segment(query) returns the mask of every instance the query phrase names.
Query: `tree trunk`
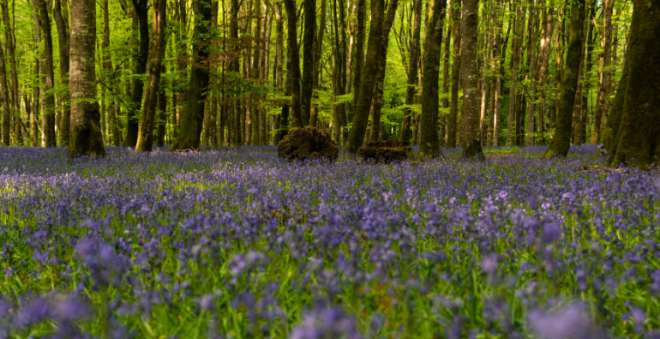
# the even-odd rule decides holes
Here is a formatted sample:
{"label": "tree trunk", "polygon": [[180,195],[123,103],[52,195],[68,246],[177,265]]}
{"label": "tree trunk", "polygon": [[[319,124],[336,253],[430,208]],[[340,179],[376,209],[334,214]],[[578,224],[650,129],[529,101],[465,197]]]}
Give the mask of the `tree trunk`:
{"label": "tree trunk", "polygon": [[288,66],[288,71],[290,74],[288,88],[288,92],[291,97],[291,107],[294,127],[303,127],[304,122],[302,114],[301,97],[299,54],[297,36],[297,21],[296,0],[285,0],[285,8],[287,13],[288,45],[288,58],[287,62]]}
{"label": "tree trunk", "polygon": [[2,0],[2,15],[5,25],[4,25],[6,49],[7,56],[11,69],[10,73],[11,77],[8,82],[9,86],[9,96],[8,98],[10,107],[13,112],[13,125],[16,144],[22,144],[21,129],[21,119],[20,112],[19,91],[18,68],[16,57],[15,19],[15,15],[12,15],[13,21],[9,14],[8,0]]}
{"label": "tree trunk", "polygon": [[116,90],[114,73],[110,50],[110,32],[109,11],[108,0],[103,0],[102,11],[103,9],[103,38],[102,42],[103,62],[103,80],[105,84],[102,87],[102,95],[105,100],[103,109],[107,112],[107,116],[109,136],[108,141],[112,143],[112,145],[119,146],[121,143],[121,130],[118,122],[117,115],[118,109],[116,101],[114,97],[116,94],[113,92]]}
{"label": "tree trunk", "polygon": [[602,51],[599,60],[599,88],[597,100],[597,106],[595,114],[594,131],[592,138],[592,143],[600,143],[602,140],[601,129],[603,117],[607,116],[609,105],[609,97],[611,93],[612,73],[611,67],[612,41],[612,30],[613,32],[612,18],[614,6],[614,0],[603,0],[603,23],[601,41],[601,45]]}
{"label": "tree trunk", "polygon": [[384,0],[372,0],[371,5],[371,27],[369,33],[366,58],[364,64],[361,77],[357,103],[353,117],[353,124],[349,139],[349,151],[355,154],[362,145],[366,130],[374,92],[378,81],[378,71],[380,66],[378,60],[383,57],[383,51],[387,52],[388,35],[385,35],[386,23],[386,16],[390,17],[396,9],[398,5],[398,0],[390,0],[388,13],[385,12],[385,4]]}
{"label": "tree trunk", "polygon": [[10,145],[11,139],[10,140],[11,130],[11,117],[10,98],[8,82],[6,68],[4,52],[3,46],[0,46],[0,98],[2,101],[2,143],[7,146]]}
{"label": "tree trunk", "polygon": [[442,40],[443,20],[445,15],[446,5],[446,0],[434,0],[432,16],[427,27],[424,48],[424,53],[422,69],[422,111],[420,119],[421,130],[420,143],[420,149],[423,154],[430,157],[437,157],[440,153],[438,131],[438,121],[439,101],[438,90],[440,61]]}
{"label": "tree trunk", "polygon": [[569,28],[569,39],[568,50],[562,76],[560,107],[556,118],[555,131],[552,141],[545,155],[547,158],[567,156],[570,146],[573,112],[580,72],[580,65],[582,60],[584,35],[585,5],[583,1],[572,1]]}
{"label": "tree trunk", "polygon": [[[366,25],[366,0],[356,0],[356,28],[351,66],[353,93],[353,106],[351,111],[351,115],[354,115],[357,108],[358,100],[362,77],[362,69],[364,64],[365,52],[364,50],[365,38],[367,34]],[[353,120],[353,116],[349,116],[349,120]]]}
{"label": "tree trunk", "polygon": [[166,6],[166,0],[154,0],[151,36],[151,41],[152,45],[149,51],[148,78],[142,105],[142,110],[136,147],[136,152],[148,152],[152,150],[153,144],[153,134],[157,109],[158,109],[158,96],[160,92],[160,80],[162,68],[162,60],[164,55],[166,44],[166,19],[167,15]]}
{"label": "tree trunk", "polygon": [[50,19],[48,13],[48,7],[45,0],[33,0],[34,7],[38,12],[38,18],[44,44],[44,48],[42,54],[44,70],[43,71],[45,76],[44,81],[44,105],[43,124],[44,146],[49,147],[56,147],[55,120],[55,103],[54,82],[53,59],[53,53],[51,27]]}
{"label": "tree trunk", "polygon": [[519,99],[518,88],[520,80],[520,67],[522,55],[522,41],[524,33],[525,13],[522,3],[515,4],[516,8],[515,17],[511,20],[514,20],[514,31],[512,41],[512,52],[510,68],[511,68],[511,82],[508,100],[507,123],[507,145],[510,146],[516,144],[518,126],[517,121],[517,106],[519,103]]}
{"label": "tree trunk", "polygon": [[451,90],[450,113],[448,118],[447,131],[447,147],[456,147],[457,143],[458,100],[460,81],[460,67],[461,35],[461,0],[456,0],[452,1],[451,12],[452,21],[451,24],[453,32],[453,59],[451,81]]}
{"label": "tree trunk", "polygon": [[374,90],[370,112],[372,119],[372,124],[371,128],[370,141],[373,142],[380,140],[381,124],[381,113],[384,102],[384,84],[387,61],[387,50],[390,32],[392,27],[396,12],[396,7],[399,3],[393,2],[389,6],[383,25],[383,43],[379,45],[380,50],[379,53],[382,57],[377,61],[378,65],[376,77],[376,83]]}
{"label": "tree trunk", "polygon": [[58,34],[58,39],[60,63],[60,72],[61,82],[64,84],[61,96],[61,106],[60,127],[61,143],[64,145],[68,145],[69,140],[70,120],[70,101],[68,87],[69,65],[69,37],[68,16],[66,15],[68,8],[66,0],[55,0],[53,12]]}
{"label": "tree trunk", "polygon": [[210,20],[212,19],[211,0],[201,0],[194,3],[193,9],[196,16],[193,34],[193,46],[192,67],[186,100],[186,104],[181,121],[181,129],[173,149],[181,150],[192,149],[198,149],[200,145],[200,141],[203,124],[205,102],[207,94],[209,82],[209,72],[210,26]]}
{"label": "tree trunk", "polygon": [[656,164],[660,158],[660,95],[660,70],[657,66],[657,62],[660,58],[660,45],[656,42],[660,32],[660,2],[654,1],[635,0],[629,43],[627,49],[624,76],[619,87],[618,91],[623,93],[623,104],[619,107],[613,107],[612,115],[620,116],[616,136],[614,140],[614,146],[610,161],[612,165],[626,164],[646,168]]}
{"label": "tree trunk", "polygon": [[314,83],[314,63],[316,20],[316,0],[304,0],[303,3],[305,18],[304,22],[303,43],[303,69],[301,95],[301,103],[302,123],[304,127],[310,123],[311,105]]}
{"label": "tree trunk", "polygon": [[[421,50],[420,44],[422,9],[422,0],[414,0],[413,7],[414,17],[413,30],[410,43],[409,60],[407,71],[407,79],[406,102],[407,107],[404,111],[401,133],[401,141],[404,143],[410,143],[412,136],[412,132],[411,128],[412,124],[412,120],[414,113],[412,106],[415,102],[419,77],[419,69]],[[444,83],[448,83],[446,77]],[[445,54],[446,60],[448,58]],[[447,65],[448,61],[444,64]]]}
{"label": "tree trunk", "polygon": [[[345,18],[346,16],[345,0],[333,0],[333,20],[334,38],[335,42],[334,47],[334,64],[333,84],[334,96],[335,102],[337,97],[346,93],[347,77],[347,39]],[[342,103],[334,103],[333,108],[333,117],[334,137],[336,142],[340,144],[342,137],[342,129],[346,122],[346,104]]]}
{"label": "tree trunk", "polygon": [[144,84],[141,75],[145,75],[147,65],[149,49],[148,6],[148,0],[132,0],[133,8],[138,27],[138,44],[134,67],[134,78],[132,88],[132,97],[131,106],[127,112],[127,132],[125,142],[125,146],[132,147],[136,145],[138,134],[138,113],[141,107],[144,88]]}
{"label": "tree trunk", "polygon": [[69,156],[74,157],[82,156],[101,157],[105,155],[100,125],[99,105],[96,101],[95,56],[96,24],[96,2],[92,0],[77,0],[72,2],[72,25],[70,47],[70,81],[69,86],[72,100],[71,119],[71,131],[69,149]]}
{"label": "tree trunk", "polygon": [[464,158],[474,158],[483,160],[484,157],[481,144],[479,124],[479,91],[478,87],[479,77],[479,72],[477,54],[478,22],[479,0],[464,0],[463,6],[461,32],[463,36],[463,40],[461,46],[461,81],[463,89],[463,108],[461,116],[461,143]]}

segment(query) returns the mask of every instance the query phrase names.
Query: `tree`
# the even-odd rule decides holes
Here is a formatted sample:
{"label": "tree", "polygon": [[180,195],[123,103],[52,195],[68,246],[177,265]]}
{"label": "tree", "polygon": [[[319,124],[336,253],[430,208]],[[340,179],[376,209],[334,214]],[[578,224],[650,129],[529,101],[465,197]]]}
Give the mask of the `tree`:
{"label": "tree", "polygon": [[10,137],[11,125],[11,120],[10,97],[8,85],[6,67],[4,53],[4,48],[0,47],[0,98],[2,101],[2,131],[1,135],[2,143],[7,146],[11,143]]}
{"label": "tree", "polygon": [[138,127],[138,113],[140,109],[144,92],[144,84],[141,75],[145,74],[148,60],[149,46],[148,0],[131,0],[133,10],[134,22],[137,27],[137,49],[134,64],[134,75],[132,87],[132,93],[131,106],[128,110],[127,119],[127,127],[126,131],[125,146],[134,147],[137,141]]}
{"label": "tree", "polygon": [[58,38],[60,69],[60,74],[61,82],[64,84],[61,97],[62,106],[59,127],[60,125],[61,143],[64,145],[68,145],[69,140],[70,120],[70,108],[68,88],[69,66],[69,36],[68,17],[66,16],[66,12],[68,5],[66,0],[55,0],[53,11],[58,34]]}
{"label": "tree", "polygon": [[82,156],[101,157],[105,155],[100,125],[100,113],[98,104],[96,100],[95,55],[96,25],[96,2],[92,0],[77,0],[72,2],[72,24],[70,46],[70,74],[69,85],[72,103],[71,112],[71,128],[69,148],[69,156],[74,157]]}
{"label": "tree", "polygon": [[212,16],[210,0],[201,0],[194,3],[193,9],[196,16],[193,34],[193,51],[191,72],[186,99],[186,103],[181,122],[181,129],[173,149],[181,150],[190,149],[198,149],[200,145],[202,128],[204,117],[205,101],[208,93],[209,77],[209,69],[210,27],[210,23]]}
{"label": "tree", "polygon": [[158,96],[160,92],[160,80],[162,68],[162,60],[165,52],[166,36],[166,20],[167,16],[166,7],[167,0],[154,0],[152,26],[152,39],[151,41],[152,45],[149,51],[148,78],[147,83],[143,97],[142,110],[140,121],[138,137],[136,145],[136,151],[141,152],[146,152],[151,151],[153,144],[153,138],[154,124],[156,113],[158,106]]}
{"label": "tree", "polygon": [[291,108],[294,127],[303,127],[304,120],[302,115],[301,98],[299,52],[297,38],[297,13],[295,0],[284,0],[285,9],[287,14],[287,27],[288,31],[287,40],[288,58],[287,62],[289,75],[288,78],[288,92],[291,96]]}
{"label": "tree", "polygon": [[314,83],[314,67],[315,63],[314,59],[315,55],[316,8],[316,0],[304,0],[303,3],[305,14],[303,38],[303,67],[301,95],[302,123],[303,125],[307,125],[310,123],[311,105]]}
{"label": "tree", "polygon": [[378,79],[378,69],[380,66],[378,60],[383,57],[382,51],[387,51],[388,36],[389,30],[386,31],[386,17],[393,17],[393,11],[396,11],[398,4],[398,0],[391,0],[386,13],[385,3],[384,0],[373,0],[371,3],[371,25],[369,33],[366,58],[363,64],[364,68],[362,72],[359,89],[357,102],[352,122],[353,126],[349,138],[349,142],[348,146],[351,153],[356,153],[362,145],[367,127],[368,119],[374,92]]}
{"label": "tree", "polygon": [[592,137],[592,142],[597,143],[601,142],[602,138],[601,134],[603,117],[607,116],[609,106],[609,102],[608,98],[611,92],[612,76],[611,64],[612,56],[612,36],[613,31],[612,18],[614,6],[614,0],[603,0],[603,24],[601,40],[601,45],[602,51],[599,60],[599,88],[597,100],[597,106],[595,114],[594,129],[594,133]]}
{"label": "tree", "polygon": [[42,32],[42,38],[44,45],[42,53],[43,71],[45,76],[44,81],[44,105],[43,124],[42,126],[44,138],[44,144],[47,148],[56,146],[55,122],[55,104],[54,81],[53,58],[53,52],[51,28],[51,24],[48,12],[48,6],[45,0],[33,0],[34,7],[37,12],[39,27]]}
{"label": "tree", "polygon": [[451,22],[453,41],[453,60],[451,76],[451,89],[450,112],[447,125],[447,147],[456,147],[457,143],[457,137],[458,105],[460,81],[460,68],[461,34],[461,0],[453,0],[451,3]]}
{"label": "tree", "polygon": [[[413,27],[413,32],[411,37],[407,75],[406,104],[410,106],[414,105],[417,88],[419,77],[419,67],[421,51],[420,40],[422,9],[422,0],[414,0],[413,5],[414,18]],[[401,134],[400,138],[403,143],[410,143],[412,136],[412,129],[413,111],[411,107],[407,107],[404,113],[401,130]]]}
{"label": "tree", "polygon": [[438,92],[440,62],[442,37],[443,19],[445,15],[446,5],[446,0],[435,0],[431,19],[427,28],[424,49],[422,80],[422,109],[420,125],[421,132],[420,143],[421,152],[426,155],[432,157],[438,156],[440,151],[439,147],[438,124],[439,99]]}
{"label": "tree", "polygon": [[15,16],[13,14],[13,5],[12,8],[12,17],[10,17],[8,0],[3,0],[0,4],[2,8],[2,19],[4,23],[4,30],[7,56],[10,68],[10,77],[7,84],[11,84],[8,89],[9,93],[8,101],[9,99],[9,105],[14,114],[13,119],[14,120],[13,125],[16,142],[18,144],[22,143],[21,130],[21,124],[19,94],[18,66],[16,58]]}
{"label": "tree", "polygon": [[462,24],[461,29],[463,37],[461,48],[461,76],[463,91],[463,108],[461,118],[461,145],[463,149],[463,156],[466,158],[472,158],[483,159],[483,153],[481,145],[479,118],[479,95],[478,91],[479,71],[477,55],[478,21],[479,0],[463,0]]}
{"label": "tree", "polygon": [[548,149],[545,154],[546,158],[561,157],[566,157],[570,148],[570,143],[572,128],[572,120],[573,112],[580,72],[580,65],[582,60],[584,36],[585,4],[583,0],[571,1],[571,10],[569,28],[569,43],[563,70],[561,89],[561,98],[559,103],[560,107],[556,119],[554,136]]}
{"label": "tree", "polygon": [[610,161],[611,165],[627,164],[645,168],[657,163],[660,158],[660,94],[660,70],[657,66],[657,62],[660,58],[660,45],[656,42],[660,32],[660,2],[656,1],[635,0],[630,39],[627,49],[624,74],[619,85],[617,98],[623,103],[615,104],[611,113],[614,130],[610,149],[611,153]]}

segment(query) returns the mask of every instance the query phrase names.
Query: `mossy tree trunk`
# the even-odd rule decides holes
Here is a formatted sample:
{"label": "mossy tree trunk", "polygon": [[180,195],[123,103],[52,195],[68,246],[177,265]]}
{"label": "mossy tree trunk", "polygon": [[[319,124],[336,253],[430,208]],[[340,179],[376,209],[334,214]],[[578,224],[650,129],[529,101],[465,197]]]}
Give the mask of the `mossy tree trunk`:
{"label": "mossy tree trunk", "polygon": [[44,105],[43,124],[42,126],[44,138],[44,146],[49,147],[56,147],[55,120],[55,104],[54,81],[52,35],[51,24],[48,12],[48,6],[45,0],[33,0],[34,7],[37,12],[38,20],[44,43],[42,53],[42,60],[44,68]]}
{"label": "mossy tree trunk", "polygon": [[[149,44],[148,0],[132,0],[134,20],[136,20],[138,33],[138,41],[137,52],[134,67],[134,75],[141,75],[145,74],[148,60]],[[137,141],[139,119],[138,114],[141,106],[144,89],[144,82],[140,76],[135,76],[132,85],[132,95],[131,106],[128,111],[127,118],[125,146],[134,147]]]}
{"label": "mossy tree trunk", "polygon": [[195,16],[195,22],[193,34],[193,50],[191,71],[185,107],[181,121],[181,126],[177,140],[174,146],[175,150],[199,149],[204,118],[205,106],[209,83],[209,55],[210,49],[211,27],[210,22],[212,18],[211,4],[211,0],[200,0],[195,2],[193,7]]}
{"label": "mossy tree trunk", "polygon": [[314,69],[316,19],[316,0],[303,0],[304,14],[303,55],[303,68],[301,94],[302,123],[305,127],[310,124],[311,106],[314,84]]}
{"label": "mossy tree trunk", "polygon": [[478,23],[479,0],[464,0],[463,5],[461,30],[463,36],[461,48],[461,81],[463,89],[463,108],[461,116],[461,125],[460,139],[463,150],[463,157],[470,158],[483,159],[483,153],[481,145],[480,118],[480,101],[478,84],[480,75],[477,55]]}
{"label": "mossy tree trunk", "polygon": [[383,57],[383,51],[387,52],[388,34],[386,18],[392,17],[398,6],[398,0],[390,0],[388,7],[388,12],[386,13],[385,0],[373,0],[371,3],[371,26],[369,32],[367,47],[367,52],[361,73],[361,77],[358,95],[352,121],[353,125],[349,137],[348,149],[352,153],[356,153],[362,145],[367,127],[369,115],[372,104],[373,95],[377,85],[380,64],[379,59]]}
{"label": "mossy tree trunk", "polygon": [[413,26],[410,44],[409,57],[407,71],[406,105],[411,106],[404,109],[400,138],[403,143],[410,143],[412,136],[412,124],[414,112],[411,107],[414,103],[418,92],[417,88],[419,79],[419,66],[421,54],[421,49],[420,45],[421,38],[422,0],[414,0],[413,5]]}
{"label": "mossy tree trunk", "polygon": [[164,55],[166,44],[166,16],[167,18],[166,6],[167,0],[155,0],[153,8],[152,31],[151,30],[152,37],[151,41],[152,45],[149,52],[148,77],[147,84],[143,98],[142,109],[140,120],[138,137],[136,147],[136,152],[148,152],[152,150],[154,139],[155,118],[158,107],[158,97],[160,89],[160,82],[162,67],[162,60]]}
{"label": "mossy tree trunk", "polygon": [[549,147],[545,154],[545,158],[562,157],[566,157],[569,152],[572,128],[572,119],[574,106],[580,73],[580,65],[583,58],[584,27],[585,13],[585,0],[572,0],[569,27],[569,37],[568,48],[564,65],[561,87],[561,94],[558,113],[556,117],[555,130],[553,138]]}
{"label": "mossy tree trunk", "polygon": [[660,155],[660,68],[656,66],[660,58],[660,45],[657,40],[660,35],[660,1],[635,0],[630,39],[627,51],[624,74],[618,90],[619,103],[613,109],[615,135],[612,144],[612,152],[610,160],[611,165],[626,164],[646,168],[658,162]]}
{"label": "mossy tree trunk", "polygon": [[64,85],[61,91],[61,112],[59,124],[60,128],[60,137],[62,145],[68,145],[69,141],[70,121],[70,101],[68,89],[69,65],[69,43],[68,8],[67,0],[55,0],[53,11],[58,35],[60,74],[61,81]]}
{"label": "mossy tree trunk", "polygon": [[458,120],[460,75],[461,24],[461,0],[453,0],[451,3],[451,22],[453,41],[453,61],[451,75],[451,89],[450,112],[447,125],[447,147],[456,147],[457,143],[457,124]]}
{"label": "mossy tree trunk", "polygon": [[92,0],[77,0],[72,2],[72,23],[70,53],[70,74],[69,85],[72,103],[71,110],[71,130],[69,148],[69,156],[74,157],[82,156],[101,157],[105,155],[100,125],[100,115],[99,106],[96,100],[95,53],[96,27],[96,2]]}
{"label": "mossy tree trunk", "polygon": [[287,24],[288,34],[287,38],[288,60],[287,60],[289,76],[288,77],[288,91],[291,96],[291,111],[293,127],[302,127],[304,122],[302,114],[301,97],[301,89],[300,80],[301,74],[299,62],[299,54],[297,36],[297,15],[296,0],[285,0],[284,2],[287,15]]}
{"label": "mossy tree trunk", "polygon": [[420,140],[420,149],[423,154],[430,157],[437,157],[440,153],[439,147],[438,124],[439,100],[438,86],[439,84],[439,71],[441,52],[443,23],[446,7],[446,0],[435,0],[434,2],[432,15],[427,28],[426,32],[422,70],[422,108],[420,124],[421,133]]}

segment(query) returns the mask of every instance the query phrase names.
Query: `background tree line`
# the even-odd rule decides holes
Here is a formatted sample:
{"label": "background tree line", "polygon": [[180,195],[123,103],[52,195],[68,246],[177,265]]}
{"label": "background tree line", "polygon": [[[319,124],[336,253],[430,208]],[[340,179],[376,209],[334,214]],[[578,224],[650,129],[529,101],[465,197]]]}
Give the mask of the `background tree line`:
{"label": "background tree line", "polygon": [[157,145],[180,149],[273,144],[291,127],[313,126],[331,130],[334,139],[353,153],[366,141],[393,140],[417,144],[426,155],[438,156],[440,146],[463,147],[465,156],[482,156],[481,146],[550,144],[547,156],[565,156],[570,144],[604,143],[610,151],[611,162],[650,164],[658,158],[660,77],[657,65],[660,7],[658,0],[175,0],[0,0],[2,27],[0,57],[1,142],[5,145],[70,146],[72,154],[102,153],[103,145],[123,145],[147,152]]}

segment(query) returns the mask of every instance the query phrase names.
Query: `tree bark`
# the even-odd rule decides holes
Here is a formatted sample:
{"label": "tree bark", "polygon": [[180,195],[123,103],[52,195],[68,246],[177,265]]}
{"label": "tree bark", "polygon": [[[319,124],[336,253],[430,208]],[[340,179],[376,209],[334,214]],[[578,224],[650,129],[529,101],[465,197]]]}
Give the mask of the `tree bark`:
{"label": "tree bark", "polygon": [[555,131],[552,141],[545,155],[547,158],[558,157],[566,157],[569,151],[572,127],[572,120],[573,112],[580,72],[580,65],[582,61],[584,36],[585,4],[583,0],[572,2],[569,27],[569,39],[568,50],[562,76],[560,107],[556,118]]}
{"label": "tree bark", "polygon": [[10,78],[8,78],[9,90],[9,96],[8,98],[10,107],[14,114],[9,118],[14,120],[12,126],[14,130],[15,140],[17,144],[22,144],[21,129],[21,120],[20,111],[19,92],[18,65],[16,59],[16,53],[15,22],[15,17],[10,19],[9,11],[8,0],[2,0],[2,16],[4,23],[6,50],[10,68]]}
{"label": "tree bark", "polygon": [[61,143],[67,146],[69,141],[70,119],[70,102],[68,86],[69,68],[69,32],[67,11],[68,5],[66,0],[55,0],[53,12],[58,34],[58,40],[60,63],[60,75],[61,81],[64,85],[61,95],[60,101],[61,101],[60,127]]}
{"label": "tree bark", "polygon": [[316,0],[304,0],[303,3],[305,18],[304,22],[303,47],[303,69],[302,80],[301,97],[302,123],[304,127],[310,123],[311,108],[311,103],[314,85],[314,58],[315,50],[316,12]]}
{"label": "tree bark", "polygon": [[[334,38],[335,42],[334,47],[334,61],[333,88],[335,102],[337,97],[346,93],[347,77],[347,45],[346,22],[346,9],[344,0],[333,0],[333,20]],[[334,103],[333,107],[334,131],[334,138],[337,143],[341,143],[342,133],[342,129],[346,122],[346,104],[342,103]]]}
{"label": "tree bark", "polygon": [[597,106],[595,114],[594,131],[592,138],[592,143],[600,143],[602,140],[601,129],[603,117],[607,116],[609,105],[609,97],[611,93],[612,73],[611,67],[612,41],[612,30],[613,32],[612,18],[614,6],[614,0],[603,0],[603,23],[601,39],[601,45],[602,51],[599,58],[599,88],[597,100]]}
{"label": "tree bark", "polygon": [[53,52],[51,28],[51,24],[48,12],[48,7],[45,0],[33,0],[33,4],[38,13],[38,19],[40,28],[42,32],[42,39],[44,43],[42,54],[44,70],[43,71],[45,76],[44,81],[44,109],[42,130],[43,136],[44,146],[49,147],[56,147],[55,120],[55,103],[54,82],[53,59]]}
{"label": "tree bark", "polygon": [[461,29],[463,37],[461,48],[461,81],[463,89],[463,108],[461,118],[461,143],[464,158],[473,158],[483,160],[484,156],[482,150],[479,125],[479,107],[480,109],[478,84],[479,80],[479,72],[477,54],[478,22],[479,0],[464,0],[463,4],[462,21]]}
{"label": "tree bark", "polygon": [[148,6],[148,0],[132,0],[133,9],[138,28],[138,40],[137,53],[135,58],[134,71],[134,78],[132,86],[132,99],[131,106],[127,112],[127,132],[125,140],[125,146],[132,147],[136,146],[139,125],[138,116],[140,109],[144,92],[144,83],[141,76],[145,74],[148,60],[149,49]]}
{"label": "tree bark", "polygon": [[451,90],[450,113],[448,118],[447,131],[447,147],[456,147],[457,141],[458,103],[460,81],[460,67],[461,35],[461,0],[456,0],[452,2],[451,11],[452,23],[451,21],[453,40],[453,59],[451,79]]}
{"label": "tree bark", "polygon": [[441,52],[443,23],[446,7],[446,0],[435,0],[434,2],[432,15],[427,29],[425,38],[422,77],[422,111],[420,121],[421,128],[420,145],[420,149],[423,154],[430,157],[437,157],[440,153],[438,131],[438,122],[439,100],[438,92],[439,76],[439,71]]}
{"label": "tree bark", "polygon": [[143,99],[136,150],[138,152],[148,152],[152,150],[154,140],[153,136],[156,114],[158,107],[158,97],[160,90],[160,80],[162,69],[162,60],[164,55],[166,44],[166,19],[167,15],[166,6],[166,0],[154,0],[153,5],[153,17],[152,21],[151,40],[152,45],[149,51],[148,78]]}
{"label": "tree bark", "polygon": [[96,101],[95,56],[96,24],[96,2],[92,0],[77,0],[72,2],[72,25],[70,47],[70,87],[72,103],[71,116],[71,131],[69,149],[69,156],[74,157],[82,156],[101,157],[105,155],[100,125],[99,105]]}
{"label": "tree bark", "polygon": [[291,95],[291,110],[293,120],[292,123],[294,127],[303,127],[304,123],[302,112],[301,99],[300,76],[299,54],[297,36],[297,19],[296,4],[295,0],[284,0],[287,17],[287,24],[288,34],[287,38],[288,44],[288,58],[287,62],[288,66],[288,71],[290,74],[288,88],[289,95]]}
{"label": "tree bark", "polygon": [[186,99],[186,104],[181,121],[181,129],[174,147],[175,150],[199,149],[203,124],[205,101],[207,96],[209,81],[209,72],[210,26],[210,22],[212,18],[211,4],[211,0],[200,0],[194,3],[193,9],[196,16],[193,34],[193,47],[192,66]]}
{"label": "tree bark", "polygon": [[[409,61],[407,71],[406,105],[410,106],[414,105],[417,93],[417,89],[419,78],[419,69],[421,50],[420,46],[422,7],[422,0],[414,0],[413,5],[414,18],[412,36],[411,36]],[[411,129],[414,112],[411,107],[407,107],[404,111],[401,132],[401,141],[404,143],[410,143],[412,136],[412,131]],[[444,83],[448,83],[447,78]]]}
{"label": "tree bark", "polygon": [[378,79],[378,70],[380,66],[378,60],[383,57],[383,51],[387,51],[388,36],[385,35],[386,21],[386,16],[389,17],[390,11],[396,11],[398,4],[398,0],[391,0],[389,4],[389,9],[387,15],[384,0],[372,0],[371,5],[371,27],[369,33],[366,58],[364,64],[361,77],[357,103],[352,121],[353,125],[349,137],[349,152],[356,153],[362,145],[367,126],[370,111],[374,92]]}
{"label": "tree bark", "polygon": [[0,45],[0,98],[2,101],[2,142],[5,146],[9,146],[11,142],[11,117],[10,98],[8,81],[7,76],[4,52],[4,48]]}
{"label": "tree bark", "polygon": [[618,91],[623,93],[623,105],[613,108],[612,115],[619,116],[617,133],[614,139],[614,146],[610,161],[612,165],[626,164],[643,168],[647,168],[657,163],[660,158],[660,95],[660,70],[657,66],[657,60],[660,60],[660,46],[657,42],[657,38],[660,34],[660,2],[656,1],[635,0],[629,43],[627,49],[624,76],[619,87]]}

